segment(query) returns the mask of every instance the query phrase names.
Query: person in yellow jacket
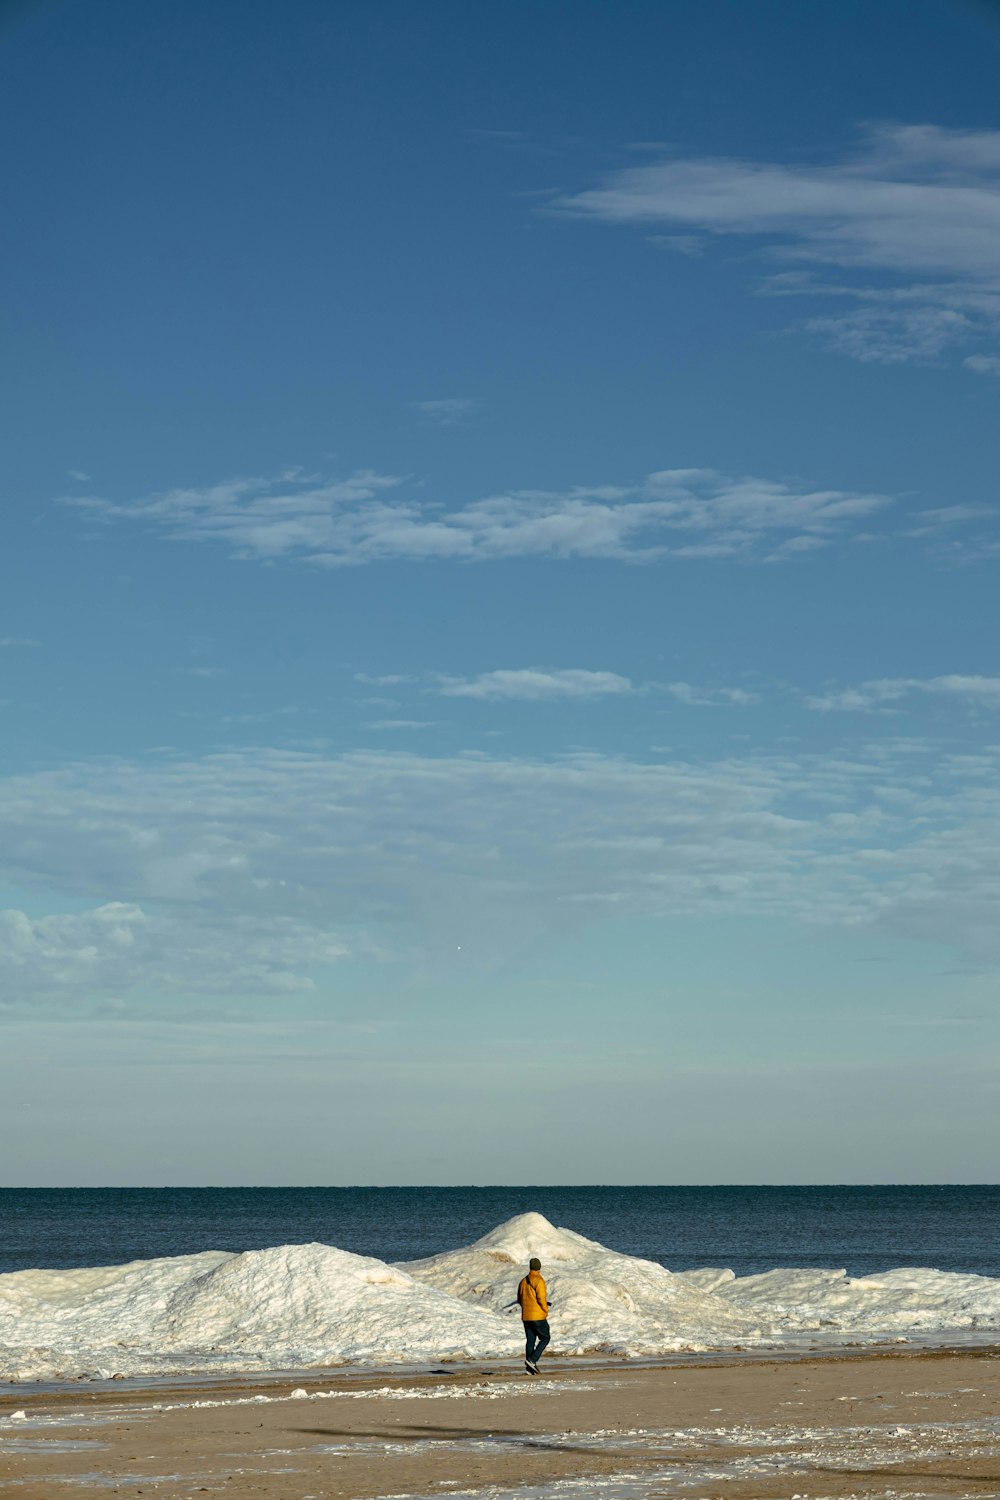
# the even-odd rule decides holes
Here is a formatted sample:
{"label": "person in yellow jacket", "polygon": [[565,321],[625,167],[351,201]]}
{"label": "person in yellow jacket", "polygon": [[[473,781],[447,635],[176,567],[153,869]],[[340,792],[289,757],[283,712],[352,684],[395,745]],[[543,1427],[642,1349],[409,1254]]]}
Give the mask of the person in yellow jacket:
{"label": "person in yellow jacket", "polygon": [[549,1308],[546,1285],[541,1275],[541,1261],[536,1257],[532,1257],[529,1263],[529,1272],[518,1285],[517,1301],[520,1306],[526,1339],[525,1368],[531,1374],[538,1374],[538,1361],[550,1341],[551,1336],[547,1319]]}

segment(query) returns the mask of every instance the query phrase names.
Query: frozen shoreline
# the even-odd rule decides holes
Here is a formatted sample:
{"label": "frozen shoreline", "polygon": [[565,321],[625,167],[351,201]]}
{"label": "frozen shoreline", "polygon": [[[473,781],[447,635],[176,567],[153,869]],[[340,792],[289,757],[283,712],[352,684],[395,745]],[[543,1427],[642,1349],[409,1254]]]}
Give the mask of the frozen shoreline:
{"label": "frozen shoreline", "polygon": [[674,1273],[656,1263],[624,1255],[525,1213],[459,1250],[396,1266],[322,1245],[291,1245],[241,1253],[216,1251],[110,1267],[62,1271],[22,1271],[0,1276],[0,1383],[139,1377],[215,1379],[346,1366],[366,1369],[518,1358],[521,1326],[512,1295],[530,1255],[540,1255],[553,1303],[554,1348],[561,1354],[609,1361],[744,1350],[799,1352],[900,1343],[922,1347],[989,1344],[1000,1340],[1000,1279],[914,1268],[854,1279],[837,1270],[780,1269],[739,1279],[725,1268]]}

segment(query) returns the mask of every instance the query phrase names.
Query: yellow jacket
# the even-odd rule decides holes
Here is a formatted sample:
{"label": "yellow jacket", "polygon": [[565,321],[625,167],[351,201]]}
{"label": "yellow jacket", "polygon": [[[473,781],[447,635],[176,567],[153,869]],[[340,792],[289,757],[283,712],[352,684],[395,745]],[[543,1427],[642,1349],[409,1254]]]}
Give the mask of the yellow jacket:
{"label": "yellow jacket", "polygon": [[531,1270],[521,1281],[518,1288],[517,1299],[521,1308],[522,1321],[539,1321],[546,1320],[548,1316],[548,1306],[546,1285],[539,1271]]}

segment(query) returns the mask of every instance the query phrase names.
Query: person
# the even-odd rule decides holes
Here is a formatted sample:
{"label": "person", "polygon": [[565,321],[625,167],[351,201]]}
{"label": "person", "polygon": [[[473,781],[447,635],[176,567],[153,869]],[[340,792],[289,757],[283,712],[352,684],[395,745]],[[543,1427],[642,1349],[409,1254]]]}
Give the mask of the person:
{"label": "person", "polygon": [[541,1275],[541,1261],[536,1257],[531,1257],[528,1274],[519,1283],[517,1297],[526,1336],[525,1368],[531,1374],[539,1374],[538,1361],[551,1339],[548,1321],[549,1306],[546,1285]]}

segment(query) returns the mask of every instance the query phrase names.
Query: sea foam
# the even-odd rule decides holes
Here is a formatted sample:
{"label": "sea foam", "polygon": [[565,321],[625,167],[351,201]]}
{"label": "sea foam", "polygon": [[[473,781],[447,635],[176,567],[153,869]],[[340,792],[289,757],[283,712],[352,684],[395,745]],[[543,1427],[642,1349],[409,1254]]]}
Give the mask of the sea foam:
{"label": "sea foam", "polygon": [[618,1253],[532,1213],[503,1223],[468,1247],[396,1266],[320,1244],[291,1245],[240,1253],[216,1251],[91,1269],[22,1271],[0,1276],[0,1379],[61,1379],[86,1375],[204,1373],[515,1357],[522,1344],[515,1290],[530,1256],[540,1256],[552,1303],[553,1349],[566,1354],[639,1355],[784,1343],[848,1336],[868,1340],[915,1336],[941,1341],[1000,1329],[1000,1280],[917,1268],[852,1279],[842,1271],[782,1269],[739,1279],[726,1269],[672,1272],[654,1262]]}

